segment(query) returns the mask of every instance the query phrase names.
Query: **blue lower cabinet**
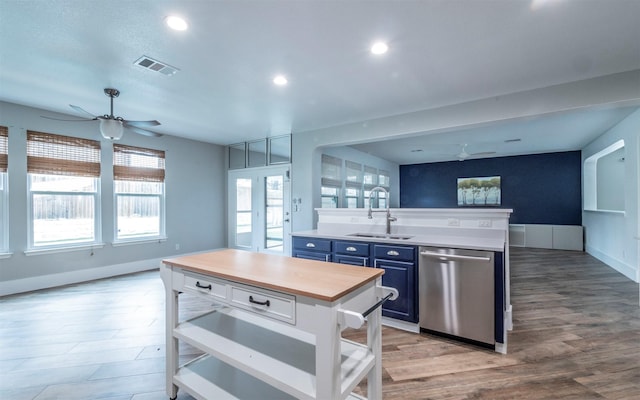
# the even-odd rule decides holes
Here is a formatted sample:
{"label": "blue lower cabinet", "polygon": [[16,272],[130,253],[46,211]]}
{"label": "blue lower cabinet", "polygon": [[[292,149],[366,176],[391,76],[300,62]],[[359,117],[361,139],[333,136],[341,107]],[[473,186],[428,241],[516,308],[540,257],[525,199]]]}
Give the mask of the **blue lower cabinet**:
{"label": "blue lower cabinet", "polygon": [[365,242],[342,241],[338,240],[333,242],[333,261],[337,263],[360,266],[370,266],[370,244]]}
{"label": "blue lower cabinet", "polygon": [[382,285],[396,288],[400,294],[397,300],[385,302],[382,307],[383,316],[416,323],[418,322],[418,290],[417,267],[417,246],[405,246],[383,243],[372,243],[361,241],[339,240],[311,237],[293,236],[292,243],[292,256],[301,258],[360,266],[382,268],[386,271],[382,277]]}
{"label": "blue lower cabinet", "polygon": [[332,261],[332,242],[330,239],[302,237],[294,236],[292,239],[292,256],[294,257],[328,262]]}
{"label": "blue lower cabinet", "polygon": [[383,304],[382,312],[383,316],[413,322],[418,322],[417,295],[417,268],[414,262],[393,261],[381,259],[375,259],[375,267],[384,269],[385,273],[382,277],[382,284],[397,289],[399,293],[398,299],[392,301],[388,301]]}

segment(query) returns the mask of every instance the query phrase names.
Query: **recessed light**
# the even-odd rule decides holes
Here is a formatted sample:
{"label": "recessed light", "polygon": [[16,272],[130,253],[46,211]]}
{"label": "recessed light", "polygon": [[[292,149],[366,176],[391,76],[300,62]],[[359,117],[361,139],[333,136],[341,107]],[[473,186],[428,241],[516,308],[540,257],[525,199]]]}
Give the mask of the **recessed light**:
{"label": "recessed light", "polygon": [[282,86],[286,85],[288,82],[287,78],[283,75],[278,75],[273,78],[273,82],[275,85]]}
{"label": "recessed light", "polygon": [[169,16],[165,18],[165,22],[170,28],[174,30],[181,31],[187,30],[188,26],[187,22],[182,18],[177,16]]}
{"label": "recessed light", "polygon": [[380,42],[376,42],[372,45],[370,50],[372,54],[378,55],[385,54],[388,50],[388,46],[385,42],[379,41]]}

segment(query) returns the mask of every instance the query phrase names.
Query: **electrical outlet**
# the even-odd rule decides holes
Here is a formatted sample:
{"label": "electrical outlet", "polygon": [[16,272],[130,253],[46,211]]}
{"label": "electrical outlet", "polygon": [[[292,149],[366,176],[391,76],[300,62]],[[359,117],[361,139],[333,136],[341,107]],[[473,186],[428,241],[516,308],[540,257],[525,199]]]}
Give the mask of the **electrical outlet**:
{"label": "electrical outlet", "polygon": [[180,244],[175,244],[175,250],[180,250]]}
{"label": "electrical outlet", "polygon": [[460,224],[460,220],[456,218],[449,218],[447,222],[448,224],[448,226],[459,226]]}
{"label": "electrical outlet", "polygon": [[492,221],[490,220],[479,220],[478,222],[478,226],[481,227],[491,227],[492,225]]}

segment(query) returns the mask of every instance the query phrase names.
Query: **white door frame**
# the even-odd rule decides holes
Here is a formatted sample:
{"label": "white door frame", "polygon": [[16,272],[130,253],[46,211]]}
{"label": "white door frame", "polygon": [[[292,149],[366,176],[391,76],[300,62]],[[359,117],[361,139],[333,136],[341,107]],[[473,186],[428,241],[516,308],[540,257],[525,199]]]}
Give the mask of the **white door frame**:
{"label": "white door frame", "polygon": [[[290,166],[290,164],[274,166],[229,170],[227,182],[228,204],[227,224],[228,228],[228,247],[250,250],[256,252],[263,252],[290,255],[291,240],[290,236],[291,222]],[[283,252],[270,250],[265,248],[265,230],[264,215],[266,203],[266,192],[264,188],[264,178],[274,175],[284,175],[283,200]],[[252,183],[252,231],[251,246],[236,246],[236,182],[238,178],[251,179]]]}

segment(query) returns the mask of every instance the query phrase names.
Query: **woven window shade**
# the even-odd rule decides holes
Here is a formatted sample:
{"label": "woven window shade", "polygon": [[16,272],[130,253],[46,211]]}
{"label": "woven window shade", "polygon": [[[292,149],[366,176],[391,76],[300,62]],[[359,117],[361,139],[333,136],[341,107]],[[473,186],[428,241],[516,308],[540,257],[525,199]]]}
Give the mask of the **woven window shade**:
{"label": "woven window shade", "polygon": [[27,173],[95,177],[100,177],[100,142],[96,141],[33,131],[27,131]]}
{"label": "woven window shade", "polygon": [[113,145],[114,159],[114,180],[120,180],[154,182],[164,182],[165,176],[165,151],[115,144]]}
{"label": "woven window shade", "polygon": [[0,125],[0,172],[6,172],[8,165],[8,128]]}

